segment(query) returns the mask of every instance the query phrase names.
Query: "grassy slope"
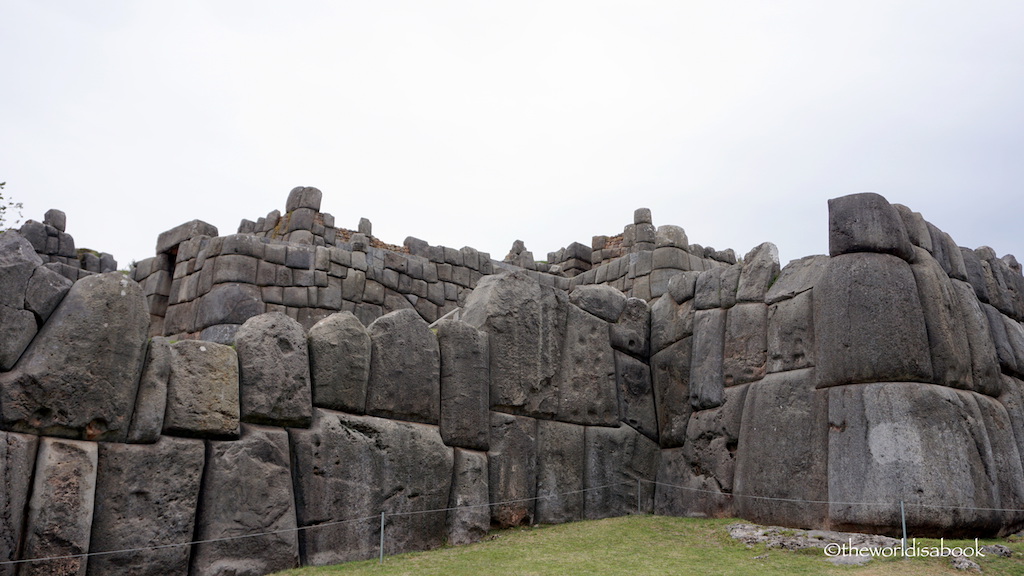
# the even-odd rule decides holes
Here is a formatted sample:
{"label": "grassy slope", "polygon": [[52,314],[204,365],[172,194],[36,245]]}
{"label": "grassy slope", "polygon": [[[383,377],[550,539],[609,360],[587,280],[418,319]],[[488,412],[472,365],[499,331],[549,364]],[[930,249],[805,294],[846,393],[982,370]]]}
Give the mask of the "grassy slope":
{"label": "grassy slope", "polygon": [[[825,561],[821,550],[790,551],[766,549],[763,545],[748,546],[729,537],[725,527],[738,520],[712,520],[651,516],[631,516],[597,521],[494,532],[488,541],[472,545],[387,557],[382,566],[375,560],[328,567],[304,568],[277,573],[281,576],[346,575],[403,575],[474,576],[482,574],[500,574],[504,576],[575,575],[669,575],[692,574],[731,576],[749,575],[838,574],[854,576],[919,576],[964,573],[955,571],[947,558],[877,559],[862,567],[837,567]],[[987,575],[1024,575],[1024,541],[986,540],[982,544],[1002,543],[1014,550],[1015,557],[1009,559],[989,557],[978,560]],[[973,545],[973,541],[947,541],[946,546]],[[932,545],[932,541],[918,540],[918,546]]]}

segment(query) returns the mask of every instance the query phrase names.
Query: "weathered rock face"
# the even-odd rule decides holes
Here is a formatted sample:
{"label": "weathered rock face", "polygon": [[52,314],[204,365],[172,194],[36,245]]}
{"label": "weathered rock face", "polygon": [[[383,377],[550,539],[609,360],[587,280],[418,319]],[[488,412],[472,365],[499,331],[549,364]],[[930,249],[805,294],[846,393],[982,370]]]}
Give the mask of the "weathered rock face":
{"label": "weathered rock face", "polygon": [[584,500],[584,513],[587,520],[638,513],[650,513],[653,509],[654,485],[659,465],[660,451],[657,444],[628,426],[615,428],[588,426],[585,432],[585,468],[584,485],[587,490]]}
{"label": "weathered rock face", "polygon": [[484,277],[465,303],[461,318],[465,322],[488,333],[490,348],[490,365],[491,381],[490,400],[492,408],[527,415],[552,417],[558,409],[557,391],[553,385],[559,369],[569,304],[565,293],[541,286],[534,280],[522,273]]}
{"label": "weathered rock face", "polygon": [[279,426],[308,426],[312,417],[312,402],[309,369],[310,365],[305,332],[298,322],[280,313],[268,313],[249,319],[236,333],[236,351],[239,363],[240,413],[241,419],[246,422]]}
{"label": "weathered rock face", "polygon": [[618,391],[619,413],[620,421],[632,427],[654,441],[658,442],[658,427],[651,373],[648,365],[622,352],[615,351],[615,360],[616,380]]}
{"label": "weathered rock face", "polygon": [[912,247],[900,213],[881,196],[873,193],[860,193],[829,200],[829,238],[830,254],[834,256],[859,252],[874,252],[894,255],[908,261],[913,259]]}
{"label": "weathered rock face", "polygon": [[619,291],[607,285],[582,285],[573,290],[569,297],[571,303],[585,311],[607,322],[616,322],[624,309],[626,304],[626,296]]}
{"label": "weathered rock face", "polygon": [[574,306],[569,306],[565,331],[566,339],[563,347],[561,368],[556,381],[557,401],[556,419],[579,424],[602,425],[614,425],[618,418],[618,405],[616,389],[614,353],[610,345],[608,323]]}
{"label": "weathered rock face", "polygon": [[167,339],[160,337],[151,338],[148,348],[144,368],[140,379],[136,401],[127,440],[134,443],[157,443],[162,431],[167,402],[167,389],[171,366],[171,348]]}
{"label": "weathered rock face", "polygon": [[87,574],[93,575],[126,574],[139,575],[189,575],[190,546],[175,546],[154,549],[150,547],[179,544],[192,541],[201,479],[204,467],[204,445],[203,441],[163,437],[158,443],[150,445],[99,444],[98,467],[90,545],[90,552],[106,552],[130,549],[141,549],[100,555],[89,558]]}
{"label": "weathered rock face", "polygon": [[149,316],[141,290],[136,283],[117,272],[90,276],[77,282],[55,311],[12,371],[0,375],[0,405],[5,429],[61,437],[122,442],[126,440],[147,342]]}
{"label": "weathered rock face", "polygon": [[[18,548],[21,541],[38,443],[38,436],[0,432],[0,563],[17,560]],[[15,576],[17,565],[0,565],[0,576]]]}
{"label": "weathered rock face", "polygon": [[537,457],[537,485],[536,522],[542,524],[553,524],[577,521],[583,519],[584,509],[585,448],[585,426],[547,420],[538,420],[537,425],[536,447]]}
{"label": "weathered rock face", "polygon": [[372,347],[369,378],[367,390],[367,413],[376,416],[434,424],[438,424],[440,411],[440,360],[437,340],[426,323],[415,311],[406,309],[390,313],[374,321],[368,328]]}
{"label": "weathered rock face", "polygon": [[435,324],[440,355],[440,431],[442,438],[447,445],[486,451],[489,447],[489,354],[487,335],[460,321],[449,319],[442,319]]}
{"label": "weathered rock face", "polygon": [[482,540],[488,533],[490,526],[487,455],[484,453],[456,448],[454,452],[454,464],[451,493],[448,505],[447,534],[448,543],[456,545],[473,543]]}
{"label": "weathered rock face", "polygon": [[222,438],[237,438],[240,430],[239,426],[238,365],[235,351],[230,346],[202,341],[180,341],[171,346],[171,362],[167,392],[167,402],[163,433],[174,436]]}
{"label": "weathered rock face", "polygon": [[[295,483],[298,524],[307,528],[299,535],[303,564],[321,565],[373,557],[378,551],[380,533],[379,514],[441,510],[448,505],[453,469],[453,449],[444,446],[436,427],[363,416],[356,416],[316,409],[312,426],[309,430],[290,429],[290,434],[295,470],[320,472],[298,474]],[[385,528],[385,553],[391,553],[436,547],[442,544],[446,531],[446,512],[389,517]],[[368,518],[372,519],[346,523],[333,523],[340,519]]]}
{"label": "weathered rock face", "polygon": [[535,500],[537,488],[537,419],[491,411],[490,449],[488,459],[490,502],[495,503],[491,510],[491,523],[501,527],[510,527],[533,524],[535,516]]}
{"label": "weathered rock face", "polygon": [[693,410],[690,400],[690,383],[692,344],[692,337],[686,337],[658,353],[652,359],[651,368],[655,399],[655,408],[657,416],[660,445],[664,448],[681,447],[685,441],[688,420]]}
{"label": "weathered rock face", "polygon": [[[292,491],[288,435],[286,430],[243,424],[241,440],[231,441],[210,441],[198,518],[196,524],[197,539],[204,542],[196,545],[192,561],[192,574],[199,576],[229,574],[241,576],[257,576],[298,566],[299,556],[295,502]],[[265,535],[223,541],[205,542],[229,537],[265,533]]]}
{"label": "weathered rock face", "polygon": [[689,391],[690,402],[694,409],[699,410],[713,408],[721,405],[724,398],[724,351],[727,310],[718,308],[707,310],[699,310],[695,313],[692,363],[690,368]]}
{"label": "weathered rock face", "polygon": [[[43,437],[39,444],[35,474],[27,516],[22,558],[44,558],[83,555],[90,550],[90,532],[94,509],[97,467],[97,443]],[[31,576],[70,575],[85,576],[87,561],[83,556],[21,564],[18,574]]]}
{"label": "weathered rock face", "polygon": [[308,340],[313,397],[314,404],[319,407],[359,414],[365,413],[367,383],[369,378],[371,347],[370,337],[362,323],[350,312],[340,312],[321,320],[310,329]]}

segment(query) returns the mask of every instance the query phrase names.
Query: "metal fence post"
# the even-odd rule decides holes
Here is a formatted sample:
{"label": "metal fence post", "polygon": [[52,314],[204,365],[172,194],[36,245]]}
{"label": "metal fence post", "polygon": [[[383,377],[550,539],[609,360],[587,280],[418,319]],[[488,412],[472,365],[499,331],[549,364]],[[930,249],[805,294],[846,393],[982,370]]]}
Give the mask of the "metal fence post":
{"label": "metal fence post", "polygon": [[379,563],[382,564],[384,557],[384,545],[385,523],[385,514],[382,510],[380,521],[380,539],[379,550],[380,556]]}

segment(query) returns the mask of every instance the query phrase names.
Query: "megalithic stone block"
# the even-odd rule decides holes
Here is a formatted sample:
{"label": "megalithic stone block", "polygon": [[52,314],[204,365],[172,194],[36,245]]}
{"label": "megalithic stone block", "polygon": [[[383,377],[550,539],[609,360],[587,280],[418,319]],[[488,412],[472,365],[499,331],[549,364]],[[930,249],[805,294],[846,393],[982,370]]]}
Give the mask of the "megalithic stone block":
{"label": "megalithic stone block", "polygon": [[368,414],[389,418],[435,424],[439,423],[440,403],[440,359],[437,339],[426,323],[414,310],[406,309],[387,314],[376,320],[367,328],[371,342],[371,356],[366,408]]}
{"label": "megalithic stone block", "polygon": [[[21,543],[38,444],[38,436],[4,432],[0,432],[0,562],[17,561],[19,548]],[[0,576],[15,576],[17,568],[15,564],[0,565]]]}
{"label": "megalithic stone block", "polygon": [[440,382],[441,386],[440,431],[442,438],[447,445],[486,451],[489,447],[489,358],[487,334],[457,320],[451,319],[441,319],[435,325],[440,354]]}
{"label": "megalithic stone block", "polygon": [[912,245],[899,212],[883,196],[873,193],[860,193],[828,200],[829,214],[829,241],[830,255],[835,256],[852,253],[867,252],[890,254],[907,261],[913,260]]}
{"label": "megalithic stone block", "polygon": [[314,406],[362,415],[365,411],[371,352],[371,341],[366,329],[352,312],[339,312],[318,322],[309,331],[308,344]]}
{"label": "megalithic stone block", "polygon": [[310,364],[305,331],[298,322],[281,313],[268,313],[248,319],[238,331],[235,338],[239,366],[240,414],[242,421],[257,424],[302,427],[308,426],[312,418],[312,396],[310,382]]}

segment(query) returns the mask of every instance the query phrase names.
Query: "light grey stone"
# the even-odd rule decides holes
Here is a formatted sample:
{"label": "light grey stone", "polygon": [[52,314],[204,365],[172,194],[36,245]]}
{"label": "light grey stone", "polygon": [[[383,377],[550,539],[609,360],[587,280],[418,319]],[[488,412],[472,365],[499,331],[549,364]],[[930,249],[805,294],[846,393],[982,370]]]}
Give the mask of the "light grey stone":
{"label": "light grey stone", "polygon": [[982,308],[986,315],[992,340],[996,350],[999,363],[1002,371],[1011,374],[1018,374],[1018,369],[1015,355],[1007,333],[1004,317],[994,306],[987,304],[981,304]]}
{"label": "light grey stone", "polygon": [[244,422],[277,426],[307,427],[312,420],[312,397],[310,381],[310,363],[305,332],[298,322],[280,313],[269,313],[256,316],[246,321],[236,334],[236,352],[239,364],[240,416]]}
{"label": "light grey stone", "polygon": [[368,328],[371,344],[371,355],[366,405],[367,414],[389,418],[437,424],[440,416],[440,359],[437,339],[423,319],[413,310],[401,310],[384,315],[373,322]]}
{"label": "light grey stone", "polygon": [[168,382],[167,405],[164,421],[163,434],[176,436],[236,439],[239,433],[239,400],[238,363],[235,350],[226,345],[203,341],[185,340],[177,342],[171,346],[171,364]]}
{"label": "light grey stone", "polygon": [[649,353],[651,325],[651,315],[650,308],[645,300],[638,298],[629,298],[617,322],[610,325],[610,341],[613,348],[623,351],[638,357],[647,357]]}
{"label": "light grey stone", "polygon": [[756,247],[744,256],[736,297],[737,302],[763,302],[769,288],[780,274],[780,266],[777,246],[768,241]]}
{"label": "light grey stone", "polygon": [[569,295],[569,301],[576,306],[607,322],[616,322],[621,314],[626,304],[626,296],[621,292],[607,285],[585,285],[576,287]]}
{"label": "light grey stone", "polygon": [[694,298],[697,279],[702,272],[696,271],[686,271],[673,275],[668,284],[668,292],[671,297],[676,303],[681,304]]}
{"label": "light grey stone", "polygon": [[900,204],[893,204],[893,207],[897,209],[903,222],[908,235],[908,238],[913,245],[921,247],[930,252],[932,251],[932,247],[931,236],[927,224],[920,213],[914,212],[907,207]]}
{"label": "light grey stone", "polygon": [[321,320],[310,329],[308,339],[313,400],[315,406],[357,414],[365,413],[367,383],[369,378],[371,347],[369,335],[360,321],[350,312],[340,312]]}
{"label": "light grey stone", "polygon": [[695,517],[726,517],[734,515],[731,494],[723,492],[717,480],[712,476],[705,474],[703,470],[695,470],[688,459],[685,448],[675,448],[661,450],[654,501],[654,513],[659,515]]}
{"label": "light grey stone", "polygon": [[302,208],[310,209],[314,211],[319,211],[322,199],[322,192],[318,189],[314,187],[303,187],[299,186],[292,189],[289,193],[286,204],[286,212],[290,212]]}
{"label": "light grey stone", "polygon": [[767,354],[767,306],[759,301],[740,303],[726,311],[723,362],[722,372],[724,385],[728,387],[755,381],[761,379],[766,374]]}
{"label": "light grey stone", "polygon": [[37,267],[42,266],[43,262],[30,243],[21,235],[13,231],[0,232],[0,304],[17,309],[25,309],[26,294],[29,288],[29,283]]}
{"label": "light grey stone", "polygon": [[14,367],[37,333],[37,320],[31,311],[13,308],[5,305],[0,305],[0,332],[2,336],[0,340],[0,370],[9,370]]}
{"label": "light grey stone", "polygon": [[54,310],[71,288],[73,282],[61,275],[43,266],[35,268],[26,288],[24,308],[35,314],[41,322],[46,322]]}
{"label": "light grey stone", "polygon": [[657,227],[656,234],[656,247],[662,247],[669,246],[683,249],[687,249],[689,245],[688,239],[685,230],[681,227],[673,225],[663,225]]}
{"label": "light grey stone", "polygon": [[[38,436],[28,435],[0,431],[0,562],[8,562],[17,560],[24,526],[32,481],[38,443]],[[0,565],[0,576],[15,576],[17,564]]]}
{"label": "light grey stone", "polygon": [[[727,389],[725,403],[717,408],[693,413],[687,428],[687,440],[682,449],[689,468],[704,477],[702,484],[715,486],[714,492],[729,494],[733,492],[734,482],[735,459],[739,441],[745,397],[750,385],[741,385]],[[709,511],[716,507],[710,504],[728,501],[713,495],[703,507]],[[705,496],[697,493],[698,499]]]}
{"label": "light grey stone", "polygon": [[441,319],[431,327],[436,331],[440,355],[440,433],[446,445],[485,451],[489,448],[489,352],[486,334],[460,321],[452,319]]}
{"label": "light grey stone", "polygon": [[772,373],[811,367],[815,365],[814,354],[813,289],[800,293],[793,298],[780,301],[768,306],[767,325],[767,372]]}
{"label": "light grey stone", "polygon": [[674,343],[687,336],[692,335],[694,314],[692,299],[679,304],[672,298],[666,295],[656,300],[651,307],[650,340],[650,351],[652,356]]}
{"label": "light grey stone", "polygon": [[556,419],[577,424],[600,425],[614,425],[618,419],[618,407],[616,390],[614,353],[609,342],[609,329],[606,323],[574,306],[569,306],[565,331],[565,341],[562,352],[562,365],[555,383],[558,402]]}
{"label": "light grey stone", "polygon": [[135,406],[127,437],[127,442],[138,443],[156,443],[163,429],[164,415],[166,410],[168,381],[170,376],[171,352],[169,341],[161,336],[150,340],[146,355],[146,360],[141,376],[135,402]]}
{"label": "light grey stone", "polygon": [[150,445],[132,445],[112,443],[99,443],[95,501],[90,541],[90,553],[115,552],[110,554],[98,554],[88,560],[87,575],[123,574],[160,576],[189,575],[189,546],[173,546],[192,540],[204,461],[205,448],[203,441],[162,437],[158,443]]}
{"label": "light grey stone", "polygon": [[869,252],[890,254],[908,261],[913,259],[912,247],[901,217],[898,211],[883,196],[873,193],[859,193],[829,200],[829,247],[831,256],[861,252]]}
{"label": "light grey stone", "polygon": [[200,220],[192,220],[162,233],[158,237],[156,247],[156,254],[173,253],[179,245],[188,240],[201,236],[214,237],[218,236],[218,231],[216,227]]}
{"label": "light grey stone", "polygon": [[8,430],[92,440],[125,441],[143,362],[149,326],[149,317],[144,297],[138,284],[118,272],[90,276],[77,282],[24,353],[14,370],[0,375],[0,398],[4,425]]}

